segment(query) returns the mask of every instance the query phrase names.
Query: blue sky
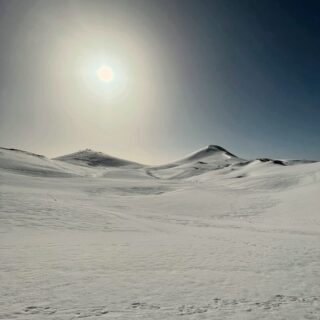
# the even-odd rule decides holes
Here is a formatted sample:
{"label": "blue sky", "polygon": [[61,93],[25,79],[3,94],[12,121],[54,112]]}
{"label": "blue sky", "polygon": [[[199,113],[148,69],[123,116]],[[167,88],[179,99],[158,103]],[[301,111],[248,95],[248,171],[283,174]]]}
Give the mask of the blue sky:
{"label": "blue sky", "polygon": [[[251,158],[259,157],[320,159],[320,107],[320,37],[320,3],[316,1],[235,0],[207,1],[147,0],[91,1],[5,1],[1,0],[0,97],[0,145],[19,148],[54,156],[88,147],[133,160],[149,163],[160,163],[176,159],[208,144],[218,144],[238,155]],[[114,68],[116,82],[104,89],[91,78],[88,61],[94,56],[98,68],[100,60]],[[81,73],[82,68],[89,72]]]}

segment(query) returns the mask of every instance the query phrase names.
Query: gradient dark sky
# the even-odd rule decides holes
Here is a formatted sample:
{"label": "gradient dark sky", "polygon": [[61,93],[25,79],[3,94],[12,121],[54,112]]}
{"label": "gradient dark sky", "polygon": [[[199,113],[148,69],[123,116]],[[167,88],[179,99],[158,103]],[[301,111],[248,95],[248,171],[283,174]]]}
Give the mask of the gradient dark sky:
{"label": "gradient dark sky", "polygon": [[[260,157],[320,159],[320,36],[320,1],[231,0],[191,1],[184,0],[70,1],[35,1],[5,1],[1,0],[0,95],[0,145],[21,148],[51,156],[89,147],[111,154],[147,163],[156,163],[174,160],[208,144],[218,144],[243,157]],[[102,41],[108,41],[105,31],[115,28],[114,21],[118,22],[122,29],[119,37],[126,35],[134,42],[138,38],[148,59],[144,67],[149,72],[147,77],[155,93],[153,99],[148,98],[149,89],[140,86],[141,96],[132,106],[132,111],[125,112],[126,122],[117,115],[98,113],[88,120],[94,128],[104,126],[101,118],[115,118],[98,132],[85,139],[79,137],[80,125],[70,129],[60,108],[64,100],[58,98],[59,108],[55,104],[54,79],[50,78],[46,91],[45,50],[41,44],[41,37],[55,40],[62,36],[65,30],[77,29],[81,40],[80,19],[84,25],[88,23],[93,31],[96,21]],[[65,107],[75,102],[76,89],[66,85],[56,91],[57,97],[65,94],[68,98]],[[40,40],[33,43],[13,40],[17,35],[24,40],[39,34],[40,28],[41,34]],[[30,23],[34,15],[51,21],[47,28],[36,22]],[[83,114],[78,118],[76,110],[68,113],[73,123],[85,121]],[[139,81],[139,72],[147,72],[140,67],[132,70],[131,77]],[[139,52],[131,53],[129,49],[125,55],[134,61],[139,58]],[[150,114],[143,109],[135,108],[135,104],[150,104]],[[32,74],[32,64],[42,73],[41,78]],[[113,140],[104,140],[104,134],[110,136],[114,132]],[[124,104],[130,105],[131,97],[128,93]],[[82,104],[94,102],[89,99],[81,99]],[[128,135],[117,134],[117,130],[127,131]],[[110,11],[114,19],[110,20]]]}

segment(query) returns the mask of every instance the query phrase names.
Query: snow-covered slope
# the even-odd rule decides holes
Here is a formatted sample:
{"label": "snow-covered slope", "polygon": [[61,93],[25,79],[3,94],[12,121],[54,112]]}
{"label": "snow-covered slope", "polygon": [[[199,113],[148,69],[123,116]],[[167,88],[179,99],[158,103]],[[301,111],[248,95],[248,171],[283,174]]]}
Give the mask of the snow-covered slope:
{"label": "snow-covered slope", "polygon": [[97,167],[97,166],[108,167],[116,167],[129,166],[138,168],[142,166],[137,163],[121,159],[107,155],[101,152],[98,152],[88,149],[80,151],[74,153],[62,156],[55,158],[57,160],[75,164],[79,165],[83,165]]}
{"label": "snow-covered slope", "polygon": [[191,177],[195,175],[199,175],[212,170],[217,170],[225,168],[234,164],[237,164],[245,162],[245,160],[239,158],[220,146],[210,145],[182,159],[166,165],[158,166],[149,168],[148,172],[155,177],[169,179],[181,179]]}
{"label": "snow-covered slope", "polygon": [[232,154],[230,152],[223,148],[219,146],[215,145],[209,145],[206,147],[201,149],[182,159],[166,165],[160,166],[157,167],[159,168],[163,168],[174,167],[179,166],[185,164],[196,163],[200,161],[204,163],[213,163],[217,161],[219,162],[222,161],[226,161],[239,159],[239,158]]}
{"label": "snow-covered slope", "polygon": [[120,164],[116,161],[106,162],[98,160],[113,157],[87,152],[59,160],[51,160],[41,156],[17,150],[0,149],[0,319],[36,320],[53,319],[167,319],[207,319],[290,320],[317,319],[320,312],[320,213],[320,163],[264,159],[244,160],[217,146],[209,146],[179,161],[165,166],[149,167]]}
{"label": "snow-covered slope", "polygon": [[3,173],[15,173],[27,175],[41,176],[54,177],[67,177],[81,175],[85,175],[89,171],[76,166],[57,161],[51,160],[42,155],[40,155],[28,152],[22,150],[5,148],[0,148],[0,171]]}

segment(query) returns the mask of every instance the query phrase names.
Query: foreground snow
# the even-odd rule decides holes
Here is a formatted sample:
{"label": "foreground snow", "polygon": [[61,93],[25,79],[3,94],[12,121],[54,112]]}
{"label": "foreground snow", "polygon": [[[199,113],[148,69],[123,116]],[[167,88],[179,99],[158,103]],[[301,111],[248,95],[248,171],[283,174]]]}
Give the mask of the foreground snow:
{"label": "foreground snow", "polygon": [[265,160],[247,161],[236,157],[220,147],[211,146],[169,166],[142,167],[112,157],[112,166],[104,166],[109,156],[104,155],[99,166],[99,154],[94,153],[94,166],[88,164],[88,159],[93,159],[91,151],[82,152],[74,157],[57,160],[51,160],[19,151],[0,149],[0,233],[0,319],[272,319],[320,319],[320,163],[284,162],[280,164]]}

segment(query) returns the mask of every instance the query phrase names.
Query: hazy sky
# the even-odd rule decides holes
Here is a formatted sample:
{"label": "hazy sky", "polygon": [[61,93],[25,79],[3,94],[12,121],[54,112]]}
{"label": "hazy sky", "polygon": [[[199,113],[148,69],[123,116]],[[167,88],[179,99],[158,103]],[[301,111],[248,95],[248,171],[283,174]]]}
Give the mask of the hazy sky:
{"label": "hazy sky", "polygon": [[[0,0],[0,146],[20,148],[52,157],[88,148],[132,160],[148,163],[162,163],[179,158],[208,144],[218,144],[243,157],[267,156],[271,157],[320,159],[320,36],[320,1],[230,0],[193,0],[117,0],[113,1],[81,0],[64,1],[56,0]],[[103,82],[96,74],[104,65],[112,70],[112,80]]]}

